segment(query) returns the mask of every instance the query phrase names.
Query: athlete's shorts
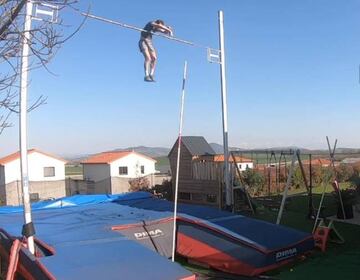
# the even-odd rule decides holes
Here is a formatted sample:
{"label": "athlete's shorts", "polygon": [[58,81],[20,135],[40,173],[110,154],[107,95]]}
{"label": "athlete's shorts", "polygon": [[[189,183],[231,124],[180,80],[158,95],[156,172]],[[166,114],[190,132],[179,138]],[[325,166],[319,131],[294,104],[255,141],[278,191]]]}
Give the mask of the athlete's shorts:
{"label": "athlete's shorts", "polygon": [[138,44],[139,46],[140,52],[144,52],[142,53],[146,52],[144,51],[155,52],[155,49],[152,43],[152,40],[150,39],[145,39],[141,38]]}

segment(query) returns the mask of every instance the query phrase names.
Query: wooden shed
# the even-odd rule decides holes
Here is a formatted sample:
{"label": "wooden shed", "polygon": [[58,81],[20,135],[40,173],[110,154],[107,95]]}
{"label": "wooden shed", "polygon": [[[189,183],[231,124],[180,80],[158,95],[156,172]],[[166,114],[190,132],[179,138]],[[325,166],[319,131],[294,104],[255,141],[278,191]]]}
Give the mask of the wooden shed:
{"label": "wooden shed", "polygon": [[[206,156],[214,156],[215,152],[203,136],[185,136],[182,137],[180,157],[179,182],[179,190],[178,197],[179,201],[190,203],[211,205],[214,206],[221,207],[222,201],[222,176],[211,176],[216,173],[217,169],[222,170],[222,164],[214,163],[210,167],[209,163],[202,162],[201,157]],[[177,139],[168,156],[170,163],[172,177],[172,181],[175,182],[176,178],[176,168],[178,145],[178,139]],[[173,182],[173,189],[175,185]]]}

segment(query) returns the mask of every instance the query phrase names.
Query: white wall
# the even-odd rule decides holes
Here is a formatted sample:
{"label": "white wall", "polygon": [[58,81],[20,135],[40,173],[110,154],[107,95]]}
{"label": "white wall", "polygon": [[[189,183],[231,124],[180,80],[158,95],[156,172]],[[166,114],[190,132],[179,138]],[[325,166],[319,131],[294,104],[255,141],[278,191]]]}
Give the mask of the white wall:
{"label": "white wall", "polygon": [[238,168],[239,166],[240,171],[245,171],[247,168],[252,169],[253,169],[253,162],[240,162],[242,163],[238,163]]}
{"label": "white wall", "polygon": [[108,164],[83,164],[83,173],[84,179],[86,179],[91,180],[96,182],[104,180],[110,178],[110,165]]}
{"label": "white wall", "polygon": [[[110,164],[111,168],[111,175],[112,177],[135,178],[144,176],[155,173],[155,161],[149,159],[145,157],[139,155],[135,153],[132,153],[120,159],[115,161]],[[121,166],[127,166],[128,168],[128,174],[126,175],[120,175],[119,172],[119,167]],[[144,165],[144,173],[143,175],[140,171],[140,166]]]}
{"label": "white wall", "polygon": [[4,166],[2,165],[0,165],[0,206],[6,204],[6,192],[5,181]]}
{"label": "white wall", "polygon": [[0,165],[0,186],[4,186],[5,184],[5,177],[4,166],[2,165]]}
{"label": "white wall", "polygon": [[[37,152],[32,153],[28,154],[28,165],[29,181],[57,181],[65,179],[65,162],[45,155]],[[7,184],[21,179],[20,166],[20,158],[5,164],[5,183]],[[44,167],[55,167],[55,176],[49,177],[44,177]]]}

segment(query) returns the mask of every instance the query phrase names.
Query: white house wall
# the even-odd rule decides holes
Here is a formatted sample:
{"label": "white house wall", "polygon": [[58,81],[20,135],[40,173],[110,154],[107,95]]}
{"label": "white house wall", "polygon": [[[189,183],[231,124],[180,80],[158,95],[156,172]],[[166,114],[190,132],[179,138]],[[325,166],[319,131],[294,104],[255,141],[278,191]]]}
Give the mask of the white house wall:
{"label": "white house wall", "polygon": [[2,165],[0,165],[0,186],[4,186],[5,184],[5,177],[4,166]]}
{"label": "white house wall", "polygon": [[110,178],[110,165],[108,164],[83,164],[83,171],[84,179],[93,181],[98,182]]}
{"label": "white house wall", "polygon": [[[130,154],[126,156],[115,161],[110,164],[111,168],[111,177],[112,177],[135,178],[144,176],[155,173],[155,161],[149,159],[144,157],[137,154]],[[128,168],[128,174],[126,175],[120,175],[119,172],[119,167],[123,167],[125,166],[129,167]],[[144,174],[141,174],[140,166],[144,166]]]}
{"label": "white house wall", "polygon": [[0,165],[0,206],[6,204],[6,194],[5,181],[4,166]]}
{"label": "white house wall", "polygon": [[[28,165],[29,181],[57,181],[65,179],[65,162],[45,155],[37,152],[33,152],[28,155]],[[7,184],[16,181],[21,180],[20,165],[20,158],[5,164],[5,184]],[[55,176],[47,177],[44,176],[44,167],[55,167]]]}
{"label": "white house wall", "polygon": [[239,166],[240,171],[245,171],[247,168],[252,169],[253,169],[253,162],[240,162],[242,163],[238,163],[238,168]]}

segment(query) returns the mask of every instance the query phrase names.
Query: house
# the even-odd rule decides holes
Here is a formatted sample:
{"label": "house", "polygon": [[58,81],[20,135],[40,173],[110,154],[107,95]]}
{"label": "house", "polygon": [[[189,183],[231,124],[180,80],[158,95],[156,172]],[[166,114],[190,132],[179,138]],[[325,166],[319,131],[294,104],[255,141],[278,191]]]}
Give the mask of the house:
{"label": "house", "polygon": [[359,165],[360,163],[360,158],[346,158],[342,160],[341,163],[346,164]]}
{"label": "house", "polygon": [[[203,136],[183,136],[181,139],[180,163],[179,176],[178,197],[179,201],[197,204],[205,204],[215,206],[220,206],[222,194],[221,191],[221,179],[213,177],[202,177],[201,175],[207,172],[201,172],[205,164],[203,158],[204,157],[212,157],[216,154]],[[178,138],[170,151],[168,156],[171,168],[173,187],[174,189],[176,178],[176,169],[178,146]]]}
{"label": "house", "polygon": [[[30,199],[33,201],[41,200],[64,197],[66,195],[65,178],[65,160],[41,151],[34,149],[28,150],[28,169],[29,179]],[[16,152],[0,159],[0,198],[2,204],[11,205],[19,205],[23,203],[22,200],[21,174],[20,167],[20,152]]]}
{"label": "house", "polygon": [[[244,156],[235,155],[235,160],[238,167],[240,171],[244,171],[247,169],[253,169],[254,167],[254,165],[253,160],[243,157]],[[220,163],[224,163],[224,155],[222,154],[218,154],[213,156],[212,161]],[[229,162],[233,164],[234,160],[232,156],[229,157]]]}
{"label": "house", "polygon": [[82,162],[84,180],[88,181],[88,187],[89,185],[88,193],[103,193],[114,194],[126,192],[130,191],[130,180],[142,178],[149,181],[148,182],[150,186],[155,184],[154,174],[156,173],[155,166],[156,160],[153,159],[145,155],[132,151],[113,151],[111,152],[103,152],[90,157]]}
{"label": "house", "polygon": [[[225,189],[224,182],[224,155],[217,155],[203,136],[183,136],[181,143],[178,194],[178,200],[186,203],[206,205],[222,208],[224,205],[224,193]],[[173,194],[176,180],[178,141],[177,139],[168,156],[170,163],[172,178]],[[238,166],[242,171],[248,168],[253,168],[253,161],[243,157],[235,156]],[[237,172],[232,157],[229,157],[229,171],[231,182],[235,183],[235,177],[237,177]],[[234,204],[235,202],[235,197],[242,201],[238,194],[244,192],[238,188],[234,190]]]}

